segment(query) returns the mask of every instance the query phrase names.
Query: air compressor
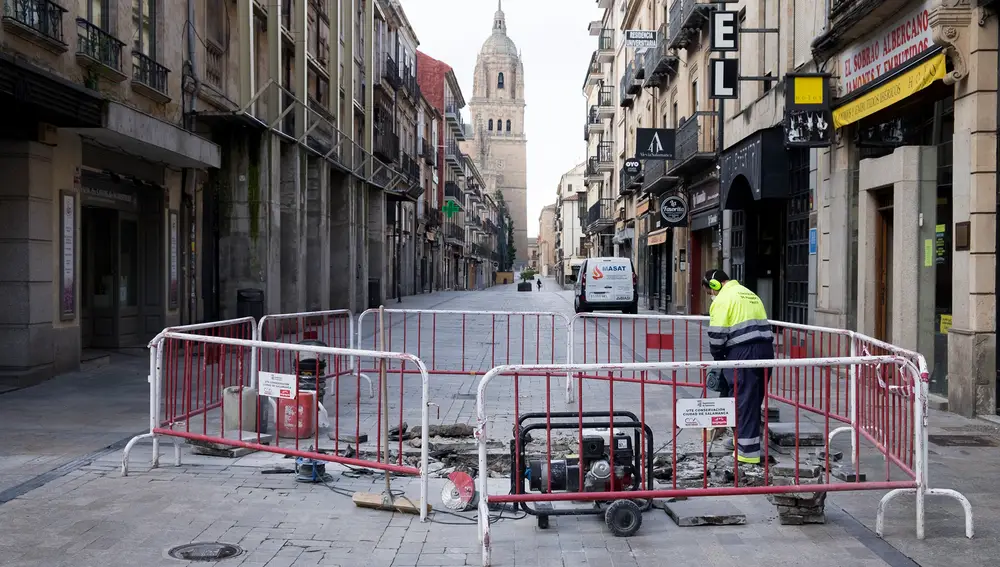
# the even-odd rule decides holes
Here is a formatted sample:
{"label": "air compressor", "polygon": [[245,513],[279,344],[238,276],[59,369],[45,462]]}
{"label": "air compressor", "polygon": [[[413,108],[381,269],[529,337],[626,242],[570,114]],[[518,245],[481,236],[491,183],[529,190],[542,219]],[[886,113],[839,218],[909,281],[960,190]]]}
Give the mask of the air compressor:
{"label": "air compressor", "polygon": [[[653,434],[649,426],[641,423],[636,415],[627,411],[614,411],[613,428],[608,412],[559,412],[523,414],[514,427],[515,440],[511,440],[511,493],[569,493],[622,492],[653,489]],[[626,537],[636,534],[641,525],[643,512],[651,508],[651,499],[594,500],[588,506],[556,507],[551,503],[519,504],[523,511],[536,516],[539,528],[548,529],[550,516],[602,514],[609,529],[615,536]],[[533,430],[544,435],[547,428],[551,430],[577,430],[577,452],[558,459],[528,459],[524,451]],[[645,451],[639,447],[645,437]]]}

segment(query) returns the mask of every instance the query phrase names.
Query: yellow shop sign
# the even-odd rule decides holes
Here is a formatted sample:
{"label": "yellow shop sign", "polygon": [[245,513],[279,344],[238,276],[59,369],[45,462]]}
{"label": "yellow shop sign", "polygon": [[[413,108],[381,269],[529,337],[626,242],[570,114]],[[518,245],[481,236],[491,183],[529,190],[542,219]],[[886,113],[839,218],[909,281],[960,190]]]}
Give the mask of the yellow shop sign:
{"label": "yellow shop sign", "polygon": [[929,86],[935,81],[944,78],[945,74],[946,59],[944,53],[939,53],[923,63],[850,102],[833,110],[834,127],[839,129],[891,106],[920,91]]}

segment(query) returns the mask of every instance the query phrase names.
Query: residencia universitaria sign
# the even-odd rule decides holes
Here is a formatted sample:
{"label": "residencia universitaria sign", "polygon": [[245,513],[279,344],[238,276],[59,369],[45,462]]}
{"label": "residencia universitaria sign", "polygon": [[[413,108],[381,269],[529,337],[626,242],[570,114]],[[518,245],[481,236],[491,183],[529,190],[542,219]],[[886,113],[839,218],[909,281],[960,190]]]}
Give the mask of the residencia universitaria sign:
{"label": "residencia universitaria sign", "polygon": [[890,74],[904,64],[925,52],[932,47],[932,33],[929,23],[929,13],[933,2],[922,2],[916,9],[908,13],[888,26],[880,29],[873,38],[855,44],[845,49],[841,59],[841,88],[840,97],[844,97],[870,83]]}

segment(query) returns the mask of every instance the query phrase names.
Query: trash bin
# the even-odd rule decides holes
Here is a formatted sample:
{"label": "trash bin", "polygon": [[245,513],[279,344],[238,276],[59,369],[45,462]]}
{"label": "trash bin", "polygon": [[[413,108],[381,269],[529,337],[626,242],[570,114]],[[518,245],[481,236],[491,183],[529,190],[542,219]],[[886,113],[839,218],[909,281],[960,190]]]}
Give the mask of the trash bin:
{"label": "trash bin", "polygon": [[239,318],[248,317],[253,317],[257,322],[265,316],[265,308],[264,291],[259,289],[239,289],[237,292],[237,315]]}
{"label": "trash bin", "polygon": [[381,288],[381,280],[378,278],[370,278],[368,281],[368,308],[376,309],[382,305]]}

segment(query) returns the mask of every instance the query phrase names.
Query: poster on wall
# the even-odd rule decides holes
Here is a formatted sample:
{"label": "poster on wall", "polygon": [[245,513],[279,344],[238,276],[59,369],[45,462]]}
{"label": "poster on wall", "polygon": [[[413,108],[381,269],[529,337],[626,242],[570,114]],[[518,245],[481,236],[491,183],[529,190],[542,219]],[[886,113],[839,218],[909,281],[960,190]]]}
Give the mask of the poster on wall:
{"label": "poster on wall", "polygon": [[64,321],[74,319],[76,314],[75,260],[75,228],[76,194],[68,191],[60,191],[60,198],[61,213],[60,222],[61,245],[60,310],[60,319]]}
{"label": "poster on wall", "polygon": [[174,309],[178,307],[179,299],[179,237],[178,214],[174,211],[169,212],[169,289],[168,298],[169,308]]}

